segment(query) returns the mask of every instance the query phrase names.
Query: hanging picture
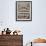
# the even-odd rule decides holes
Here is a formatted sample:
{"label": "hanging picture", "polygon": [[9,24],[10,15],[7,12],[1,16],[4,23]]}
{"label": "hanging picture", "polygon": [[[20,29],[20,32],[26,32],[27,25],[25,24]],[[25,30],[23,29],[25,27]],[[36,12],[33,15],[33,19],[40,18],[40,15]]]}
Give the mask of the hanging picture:
{"label": "hanging picture", "polygon": [[32,21],[32,1],[16,1],[16,21]]}

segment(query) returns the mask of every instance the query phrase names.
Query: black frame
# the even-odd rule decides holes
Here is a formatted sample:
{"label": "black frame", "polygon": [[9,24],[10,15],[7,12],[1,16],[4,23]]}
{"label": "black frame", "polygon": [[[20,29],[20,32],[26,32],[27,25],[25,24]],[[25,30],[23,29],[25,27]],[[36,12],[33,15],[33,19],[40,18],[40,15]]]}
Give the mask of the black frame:
{"label": "black frame", "polygon": [[32,46],[32,42],[31,41],[31,46]]}
{"label": "black frame", "polygon": [[[16,1],[16,21],[32,21],[32,1]],[[17,2],[30,2],[31,4],[31,19],[29,20],[17,20]]]}

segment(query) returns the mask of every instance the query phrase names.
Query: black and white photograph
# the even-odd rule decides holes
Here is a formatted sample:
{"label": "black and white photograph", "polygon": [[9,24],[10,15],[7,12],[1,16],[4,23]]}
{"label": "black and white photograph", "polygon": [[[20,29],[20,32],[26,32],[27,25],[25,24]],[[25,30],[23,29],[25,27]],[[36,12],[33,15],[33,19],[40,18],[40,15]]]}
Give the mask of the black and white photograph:
{"label": "black and white photograph", "polygon": [[32,1],[16,1],[16,21],[32,21]]}

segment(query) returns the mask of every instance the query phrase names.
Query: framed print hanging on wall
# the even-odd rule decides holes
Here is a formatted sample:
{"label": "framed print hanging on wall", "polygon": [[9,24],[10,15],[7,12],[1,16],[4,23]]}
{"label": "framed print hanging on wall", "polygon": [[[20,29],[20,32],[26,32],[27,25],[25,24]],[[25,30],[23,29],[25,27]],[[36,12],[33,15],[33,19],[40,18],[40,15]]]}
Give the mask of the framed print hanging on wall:
{"label": "framed print hanging on wall", "polygon": [[16,21],[32,21],[32,1],[16,1]]}

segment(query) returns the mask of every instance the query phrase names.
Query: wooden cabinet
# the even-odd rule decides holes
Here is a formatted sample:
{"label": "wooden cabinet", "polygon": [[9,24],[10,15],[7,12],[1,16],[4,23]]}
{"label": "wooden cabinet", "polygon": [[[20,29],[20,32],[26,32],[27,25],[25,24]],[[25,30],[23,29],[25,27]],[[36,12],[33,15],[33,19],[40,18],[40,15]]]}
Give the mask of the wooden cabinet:
{"label": "wooden cabinet", "polygon": [[23,46],[23,35],[0,35],[0,46]]}

